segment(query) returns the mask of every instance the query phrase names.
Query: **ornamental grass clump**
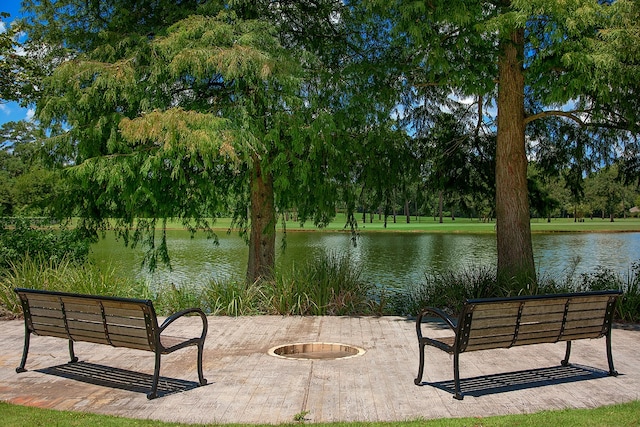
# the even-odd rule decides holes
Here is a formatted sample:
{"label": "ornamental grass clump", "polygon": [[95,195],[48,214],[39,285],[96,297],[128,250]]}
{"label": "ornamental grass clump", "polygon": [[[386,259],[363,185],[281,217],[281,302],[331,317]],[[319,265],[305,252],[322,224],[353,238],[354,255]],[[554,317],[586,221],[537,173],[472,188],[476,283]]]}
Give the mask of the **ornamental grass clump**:
{"label": "ornamental grass clump", "polygon": [[[486,267],[477,267],[459,271],[446,271],[441,273],[425,275],[425,281],[407,289],[404,294],[405,304],[397,304],[395,310],[397,314],[416,315],[422,308],[430,306],[442,309],[450,315],[457,315],[466,299],[513,296],[508,290],[497,286],[495,269]],[[640,322],[640,261],[633,264],[626,278],[606,268],[598,267],[593,272],[576,274],[574,268],[569,268],[561,278],[544,276],[536,283],[524,290],[527,295],[598,291],[607,290],[622,290],[624,295],[618,300],[614,317],[615,321]]]}
{"label": "ornamental grass clump", "polygon": [[486,267],[471,267],[460,271],[453,271],[449,270],[438,273],[425,273],[425,281],[409,289],[406,296],[407,304],[405,310],[411,315],[417,315],[421,309],[428,306],[441,308],[451,315],[458,314],[465,300],[469,298],[481,298],[503,296],[503,292],[497,285],[495,269]]}
{"label": "ornamental grass clump", "polygon": [[115,269],[108,267],[99,267],[91,263],[87,263],[80,265],[66,258],[53,260],[46,260],[39,257],[33,258],[26,256],[23,260],[12,265],[0,278],[0,301],[6,309],[16,314],[21,312],[21,307],[18,299],[13,289],[18,288],[38,289],[74,293],[113,296],[129,298],[149,298],[152,294],[146,285],[132,282],[116,274]]}
{"label": "ornamental grass clump", "polygon": [[279,314],[314,315],[346,315],[367,314],[371,313],[371,302],[369,297],[373,287],[361,279],[361,269],[351,265],[348,258],[332,254],[328,254],[308,262],[299,268],[295,266],[283,274],[278,275],[274,281],[264,284],[265,294],[267,298],[267,306],[270,311]]}
{"label": "ornamental grass clump", "polygon": [[222,282],[213,280],[206,286],[202,290],[201,294],[202,308],[210,315],[236,316],[261,314],[263,311],[264,300],[263,285],[258,282],[247,285],[243,281],[233,280]]}

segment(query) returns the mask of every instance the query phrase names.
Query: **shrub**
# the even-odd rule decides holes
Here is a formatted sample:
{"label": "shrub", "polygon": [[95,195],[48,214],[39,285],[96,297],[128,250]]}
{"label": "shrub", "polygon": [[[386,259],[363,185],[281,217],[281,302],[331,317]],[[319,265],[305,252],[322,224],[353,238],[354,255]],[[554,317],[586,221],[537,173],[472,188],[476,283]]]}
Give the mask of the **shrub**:
{"label": "shrub", "polygon": [[10,221],[0,218],[0,269],[6,269],[21,262],[25,257],[29,257],[33,260],[46,260],[50,262],[70,262],[81,264],[87,261],[91,240],[78,229],[69,230],[63,227],[53,227],[50,220],[41,221],[38,227],[33,226],[31,220],[24,218],[17,218]]}

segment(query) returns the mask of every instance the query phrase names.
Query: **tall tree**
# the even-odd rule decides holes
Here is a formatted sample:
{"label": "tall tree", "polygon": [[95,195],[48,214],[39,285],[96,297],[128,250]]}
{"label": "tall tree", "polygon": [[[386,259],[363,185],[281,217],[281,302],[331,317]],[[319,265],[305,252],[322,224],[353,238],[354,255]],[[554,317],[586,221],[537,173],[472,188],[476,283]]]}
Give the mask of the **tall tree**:
{"label": "tall tree", "polygon": [[45,131],[32,121],[5,122],[0,128],[0,212],[4,215],[28,215],[41,216],[50,214],[56,199],[62,189],[58,174],[50,169],[45,162],[46,158],[43,152],[43,143],[46,138]]}
{"label": "tall tree", "polygon": [[19,22],[15,21],[8,23],[9,14],[5,12],[0,12],[0,18],[5,31],[0,32],[0,102],[11,101],[16,101],[20,102],[25,101],[28,96],[33,90],[34,80],[37,69],[27,56],[21,52],[21,46],[20,35],[23,28]]}
{"label": "tall tree", "polygon": [[278,11],[269,13],[262,2],[133,2],[89,2],[71,0],[33,3],[32,38],[50,44],[59,42],[65,59],[46,82],[38,109],[40,117],[48,123],[63,121],[72,128],[51,141],[53,145],[69,150],[71,166],[68,170],[77,190],[70,192],[75,207],[91,229],[103,227],[113,217],[125,241],[146,236],[152,266],[158,255],[167,258],[166,235],[157,246],[154,239],[157,219],[180,218],[191,228],[211,226],[207,219],[231,211],[238,225],[248,230],[249,252],[247,279],[253,281],[272,274],[275,263],[275,233],[278,214],[296,207],[301,221],[312,219],[321,225],[332,217],[340,180],[331,163],[334,144],[345,136],[336,125],[334,110],[318,108],[318,75],[309,71],[323,67],[304,39],[286,39],[294,33],[273,20]]}
{"label": "tall tree", "polygon": [[[486,106],[497,106],[496,195],[498,274],[500,280],[513,286],[515,290],[522,289],[536,280],[531,238],[527,184],[527,126],[534,121],[556,118],[575,122],[598,136],[594,141],[601,144],[598,148],[611,154],[612,143],[630,135],[622,133],[611,134],[600,130],[621,127],[628,129],[637,116],[622,97],[618,97],[619,105],[615,110],[632,115],[626,122],[615,120],[607,94],[611,84],[616,87],[615,93],[622,93],[635,84],[632,78],[614,82],[601,71],[607,67],[599,67],[598,41],[603,38],[604,30],[614,25],[617,16],[629,16],[630,2],[622,0],[618,6],[592,0],[581,0],[560,3],[554,0],[514,0],[442,1],[418,2],[398,0],[377,2],[380,14],[388,16],[398,40],[402,40],[408,53],[405,74],[408,88],[440,87],[460,98],[474,98],[482,114],[487,114]],[[616,57],[611,63],[621,63]]]}

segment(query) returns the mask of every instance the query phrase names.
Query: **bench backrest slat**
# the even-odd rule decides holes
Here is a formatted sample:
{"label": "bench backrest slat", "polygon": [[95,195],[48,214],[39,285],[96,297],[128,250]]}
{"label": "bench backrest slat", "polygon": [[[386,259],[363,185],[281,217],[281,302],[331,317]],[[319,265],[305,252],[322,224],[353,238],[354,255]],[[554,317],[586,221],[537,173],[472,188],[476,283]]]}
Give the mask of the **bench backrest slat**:
{"label": "bench backrest slat", "polygon": [[68,334],[64,326],[60,327],[49,325],[42,325],[38,324],[36,328],[29,328],[38,335],[46,336],[50,336],[64,338],[68,338]]}
{"label": "bench backrest slat", "polygon": [[615,300],[622,293],[617,291],[596,292],[511,298],[467,300],[458,321],[458,332],[456,345],[459,352],[497,348],[507,348],[512,346],[563,341],[586,338],[600,338],[610,330]]}
{"label": "bench backrest slat", "polygon": [[154,351],[156,344],[157,319],[151,301],[100,296],[80,295],[57,292],[23,289],[15,289],[22,303],[27,326],[33,333],[70,339],[74,341],[85,341],[113,345],[111,346],[134,348]]}

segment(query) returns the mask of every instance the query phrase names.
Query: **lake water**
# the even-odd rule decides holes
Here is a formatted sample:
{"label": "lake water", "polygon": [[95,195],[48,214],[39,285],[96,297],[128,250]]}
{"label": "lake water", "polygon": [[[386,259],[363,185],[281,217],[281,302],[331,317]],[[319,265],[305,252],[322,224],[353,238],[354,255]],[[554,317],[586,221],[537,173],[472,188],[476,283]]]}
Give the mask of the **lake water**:
{"label": "lake water", "polygon": [[[449,269],[458,270],[467,267],[496,266],[496,240],[493,234],[376,233],[361,233],[354,247],[350,233],[330,232],[288,232],[286,238],[286,250],[277,249],[277,263],[280,268],[290,268],[325,254],[348,256],[352,264],[362,269],[363,279],[380,284],[400,287],[422,281],[426,272],[436,272]],[[168,231],[172,270],[161,266],[153,274],[141,267],[143,250],[127,248],[111,235],[92,246],[92,260],[110,265],[125,276],[152,284],[166,283],[203,285],[212,280],[243,279],[246,270],[248,249],[243,240],[235,234],[218,233],[219,246],[201,234],[192,239],[187,231]],[[555,234],[533,234],[533,247],[536,264],[539,274],[557,278],[563,277],[576,264],[575,274],[593,272],[598,267],[608,268],[626,277],[632,264],[640,260],[640,233],[553,233]]]}

